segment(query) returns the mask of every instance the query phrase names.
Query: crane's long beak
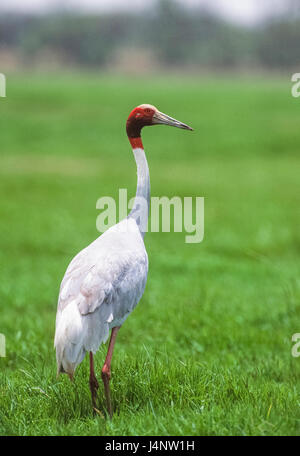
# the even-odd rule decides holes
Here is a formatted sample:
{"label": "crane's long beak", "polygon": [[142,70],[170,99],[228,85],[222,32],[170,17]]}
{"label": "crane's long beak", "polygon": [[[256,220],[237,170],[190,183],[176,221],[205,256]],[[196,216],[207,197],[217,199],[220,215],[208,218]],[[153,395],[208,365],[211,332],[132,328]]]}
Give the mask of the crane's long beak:
{"label": "crane's long beak", "polygon": [[152,119],[153,124],[162,124],[172,126],[179,128],[193,131],[193,128],[165,114],[158,111],[153,115],[153,121]]}

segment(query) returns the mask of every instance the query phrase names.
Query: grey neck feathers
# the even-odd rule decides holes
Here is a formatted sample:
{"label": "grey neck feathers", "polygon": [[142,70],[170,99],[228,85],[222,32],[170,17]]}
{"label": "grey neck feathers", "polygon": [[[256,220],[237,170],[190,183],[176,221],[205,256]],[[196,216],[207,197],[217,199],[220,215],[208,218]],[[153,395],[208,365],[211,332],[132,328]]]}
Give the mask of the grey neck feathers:
{"label": "grey neck feathers", "polygon": [[137,185],[136,196],[133,204],[132,209],[128,217],[134,218],[143,237],[147,229],[147,225],[150,206],[150,180],[148,164],[144,150],[141,148],[134,148],[133,151],[135,157],[137,168]]}

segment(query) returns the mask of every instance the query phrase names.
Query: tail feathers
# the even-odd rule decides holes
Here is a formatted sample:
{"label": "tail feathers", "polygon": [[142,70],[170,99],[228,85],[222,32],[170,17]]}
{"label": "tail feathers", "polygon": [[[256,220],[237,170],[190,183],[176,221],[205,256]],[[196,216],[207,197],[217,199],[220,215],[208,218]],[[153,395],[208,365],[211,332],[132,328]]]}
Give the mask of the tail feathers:
{"label": "tail feathers", "polygon": [[57,376],[61,373],[66,373],[71,377],[73,377],[76,367],[82,360],[85,354],[82,342],[83,336],[82,319],[75,301],[69,303],[63,311],[57,315],[55,339],[54,344],[56,349],[57,369]]}
{"label": "tail feathers", "polygon": [[56,348],[57,370],[57,376],[61,373],[65,373],[69,375],[69,376],[72,381],[75,371],[76,367],[80,364],[84,357],[86,352],[83,347],[67,342],[63,347],[62,350],[58,347]]}
{"label": "tail feathers", "polygon": [[69,372],[69,373],[65,371],[62,365],[63,364],[58,364],[57,367],[57,379],[61,373],[67,374],[69,377],[70,381],[73,381],[74,377],[74,374],[75,368],[73,372]]}
{"label": "tail feathers", "polygon": [[87,351],[92,351],[94,354],[98,349],[100,344],[108,339],[109,331],[109,323],[101,316],[100,308],[91,314],[85,315],[80,314],[75,300],[69,303],[61,313],[57,315],[55,340],[54,345],[56,349],[57,369],[57,375],[64,373],[68,374],[72,381],[77,366],[81,363]]}

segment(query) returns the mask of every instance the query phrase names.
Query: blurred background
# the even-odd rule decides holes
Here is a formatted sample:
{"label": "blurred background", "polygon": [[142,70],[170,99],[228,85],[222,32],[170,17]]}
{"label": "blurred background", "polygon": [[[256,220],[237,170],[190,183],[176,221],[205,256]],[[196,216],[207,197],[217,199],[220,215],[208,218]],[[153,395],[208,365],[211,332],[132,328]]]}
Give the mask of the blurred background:
{"label": "blurred background", "polygon": [[[287,435],[300,433],[299,390],[300,360],[291,356],[291,335],[299,332],[300,295],[299,266],[300,245],[299,190],[299,99],[291,96],[291,74],[300,71],[300,1],[292,0],[127,0],[0,0],[0,73],[6,74],[7,96],[0,100],[0,332],[6,336],[7,356],[0,359],[0,434],[27,435],[145,435]],[[205,196],[205,227],[203,243],[185,244],[185,233],[148,233],[145,238],[150,264],[148,283],[141,302],[120,331],[113,360],[112,395],[117,412],[112,423],[91,417],[87,359],[79,367],[74,385],[63,377],[57,379],[53,343],[57,299],[60,282],[72,257],[101,234],[96,229],[96,201],[103,196],[113,196],[118,203],[119,188],[127,188],[129,200],[136,192],[136,167],[126,135],[125,122],[132,108],[142,103],[151,103],[167,114],[194,127],[194,133],[160,126],[144,129],[143,138],[150,169],[152,196]],[[103,346],[95,358],[99,373],[105,350]]]}
{"label": "blurred background", "polygon": [[0,7],[0,62],[2,71],[14,70],[21,67],[64,68],[72,66],[130,72],[147,72],[167,69],[199,72],[212,71],[248,71],[263,70],[284,71],[288,68],[296,68],[300,58],[300,0],[245,0],[241,1],[219,0],[136,0],[128,3],[120,0],[2,0]]}

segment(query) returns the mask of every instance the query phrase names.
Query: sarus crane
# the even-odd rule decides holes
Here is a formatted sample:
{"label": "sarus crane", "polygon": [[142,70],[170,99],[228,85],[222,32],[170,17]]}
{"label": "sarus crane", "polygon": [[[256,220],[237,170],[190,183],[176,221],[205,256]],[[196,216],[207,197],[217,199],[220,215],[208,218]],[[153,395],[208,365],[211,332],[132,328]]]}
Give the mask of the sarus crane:
{"label": "sarus crane", "polygon": [[97,392],[99,385],[95,374],[93,357],[101,343],[105,343],[111,331],[107,355],[102,370],[102,377],[108,413],[111,418],[113,413],[110,392],[111,362],[117,334],[121,326],[142,297],[146,285],[148,270],[148,258],[144,243],[145,226],[148,216],[150,201],[150,182],[148,165],[141,138],[141,129],[146,126],[163,124],[189,130],[193,130],[189,126],[158,111],[153,105],[143,104],[132,110],[126,124],[126,130],[134,155],[137,167],[137,187],[135,200],[131,211],[127,217],[108,229],[94,241],[75,256],[67,268],[60,287],[56,319],[56,328],[54,345],[56,349],[57,373],[67,373],[72,381],[76,367],[89,351],[90,371],[89,384],[94,412],[100,413],[97,407]]}

